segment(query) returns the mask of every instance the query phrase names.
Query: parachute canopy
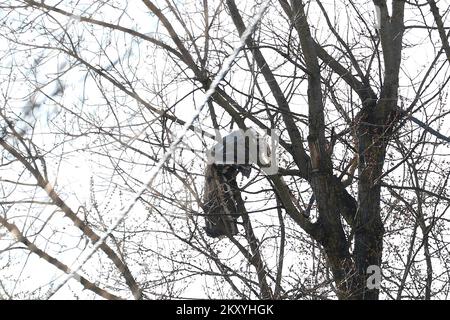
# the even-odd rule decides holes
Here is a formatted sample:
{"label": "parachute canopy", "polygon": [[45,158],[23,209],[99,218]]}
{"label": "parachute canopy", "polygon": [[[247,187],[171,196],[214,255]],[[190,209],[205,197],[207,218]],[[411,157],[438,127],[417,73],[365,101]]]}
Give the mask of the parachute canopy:
{"label": "parachute canopy", "polygon": [[264,165],[269,165],[271,161],[270,154],[271,150],[265,138],[253,129],[246,130],[236,130],[225,136],[208,152],[208,163],[214,163],[220,165],[250,165],[253,163]]}

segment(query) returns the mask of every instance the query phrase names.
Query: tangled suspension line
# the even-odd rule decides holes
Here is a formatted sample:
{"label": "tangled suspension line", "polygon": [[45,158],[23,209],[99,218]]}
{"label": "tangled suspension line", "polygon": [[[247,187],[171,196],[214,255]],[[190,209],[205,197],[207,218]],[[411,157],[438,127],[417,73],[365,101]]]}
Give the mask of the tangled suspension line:
{"label": "tangled suspension line", "polygon": [[[151,171],[148,179],[141,189],[136,192],[133,197],[120,213],[118,218],[95,244],[87,256],[65,276],[61,283],[57,286],[47,295],[46,299],[50,298],[57,292],[73,277],[75,277],[84,265],[94,254],[104,242],[130,212],[138,200],[151,185],[164,165],[171,157],[175,151],[179,143],[182,142],[183,138],[197,119],[220,83],[231,68],[239,53],[243,49],[248,38],[253,33],[269,5],[271,0],[266,0],[261,6],[254,18],[243,33],[238,44],[234,49],[231,55],[225,59],[221,68],[215,77],[205,94],[199,107],[194,113],[190,120],[183,125],[181,132],[172,143],[167,151],[156,165]],[[135,298],[141,298],[139,293]]]}

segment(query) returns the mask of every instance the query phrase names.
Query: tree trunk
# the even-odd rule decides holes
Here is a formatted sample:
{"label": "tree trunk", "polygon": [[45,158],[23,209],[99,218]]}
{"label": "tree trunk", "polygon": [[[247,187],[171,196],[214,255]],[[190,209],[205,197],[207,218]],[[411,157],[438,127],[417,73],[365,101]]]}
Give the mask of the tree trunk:
{"label": "tree trunk", "polygon": [[354,249],[354,259],[356,272],[355,276],[357,285],[353,298],[368,300],[378,300],[379,288],[369,289],[367,286],[367,271],[369,266],[381,266],[384,227],[381,219],[380,196],[381,191],[380,182],[386,151],[385,135],[384,126],[374,121],[373,117],[364,115],[361,120],[358,130],[359,164],[358,169],[359,173],[358,190],[358,210],[355,218],[354,235],[355,244]]}

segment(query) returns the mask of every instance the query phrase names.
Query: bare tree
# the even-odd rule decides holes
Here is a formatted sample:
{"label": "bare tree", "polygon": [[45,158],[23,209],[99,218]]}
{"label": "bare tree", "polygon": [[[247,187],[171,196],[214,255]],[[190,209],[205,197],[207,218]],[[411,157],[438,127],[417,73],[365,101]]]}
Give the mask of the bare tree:
{"label": "bare tree", "polygon": [[[64,1],[0,0],[1,82],[1,131],[0,298],[41,298],[59,294],[69,297],[119,299],[203,297],[251,299],[447,299],[450,288],[448,233],[450,197],[448,185],[449,117],[448,90],[450,59],[448,16],[450,9],[446,1],[324,1],[282,0],[274,1],[202,114],[190,128],[190,133],[134,208],[71,282],[55,294],[61,272],[71,274],[73,262],[82,259],[114,222],[119,212],[146,181],[146,174],[158,162],[200,100],[261,4],[257,1],[238,4],[233,0],[219,1],[95,1],[85,4]],[[210,238],[203,228],[209,205],[204,200],[206,152],[224,136],[235,129],[279,130],[278,172],[269,174],[256,162],[248,179],[234,170],[229,191],[233,212],[238,211],[237,230]],[[33,271],[49,264],[57,268],[46,271],[43,284]]]}

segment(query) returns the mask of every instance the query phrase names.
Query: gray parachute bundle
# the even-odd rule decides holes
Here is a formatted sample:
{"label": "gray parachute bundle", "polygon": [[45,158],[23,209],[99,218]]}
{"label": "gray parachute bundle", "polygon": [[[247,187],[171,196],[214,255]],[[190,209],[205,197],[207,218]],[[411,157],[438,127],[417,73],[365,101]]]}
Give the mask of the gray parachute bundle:
{"label": "gray parachute bundle", "polygon": [[[240,169],[244,169],[244,167],[250,168],[252,163],[267,165],[271,163],[270,154],[270,148],[265,139],[257,132],[253,129],[246,130],[236,130],[227,135],[210,150],[208,152],[208,162],[223,165],[240,165]],[[247,177],[250,173],[244,173]]]}
{"label": "gray parachute bundle", "polygon": [[[205,182],[203,198],[205,215],[205,225],[204,229],[207,235],[214,238],[219,237],[230,236],[238,234],[237,221],[240,215],[238,211],[235,195],[238,190],[236,179],[239,172],[244,176],[249,177],[252,163],[261,163],[258,161],[261,156],[259,135],[253,130],[246,130],[248,131],[237,130],[226,136],[209,151],[208,158],[208,164],[205,170]],[[263,148],[267,148],[267,144],[263,144]],[[266,162],[266,157],[262,159]]]}

